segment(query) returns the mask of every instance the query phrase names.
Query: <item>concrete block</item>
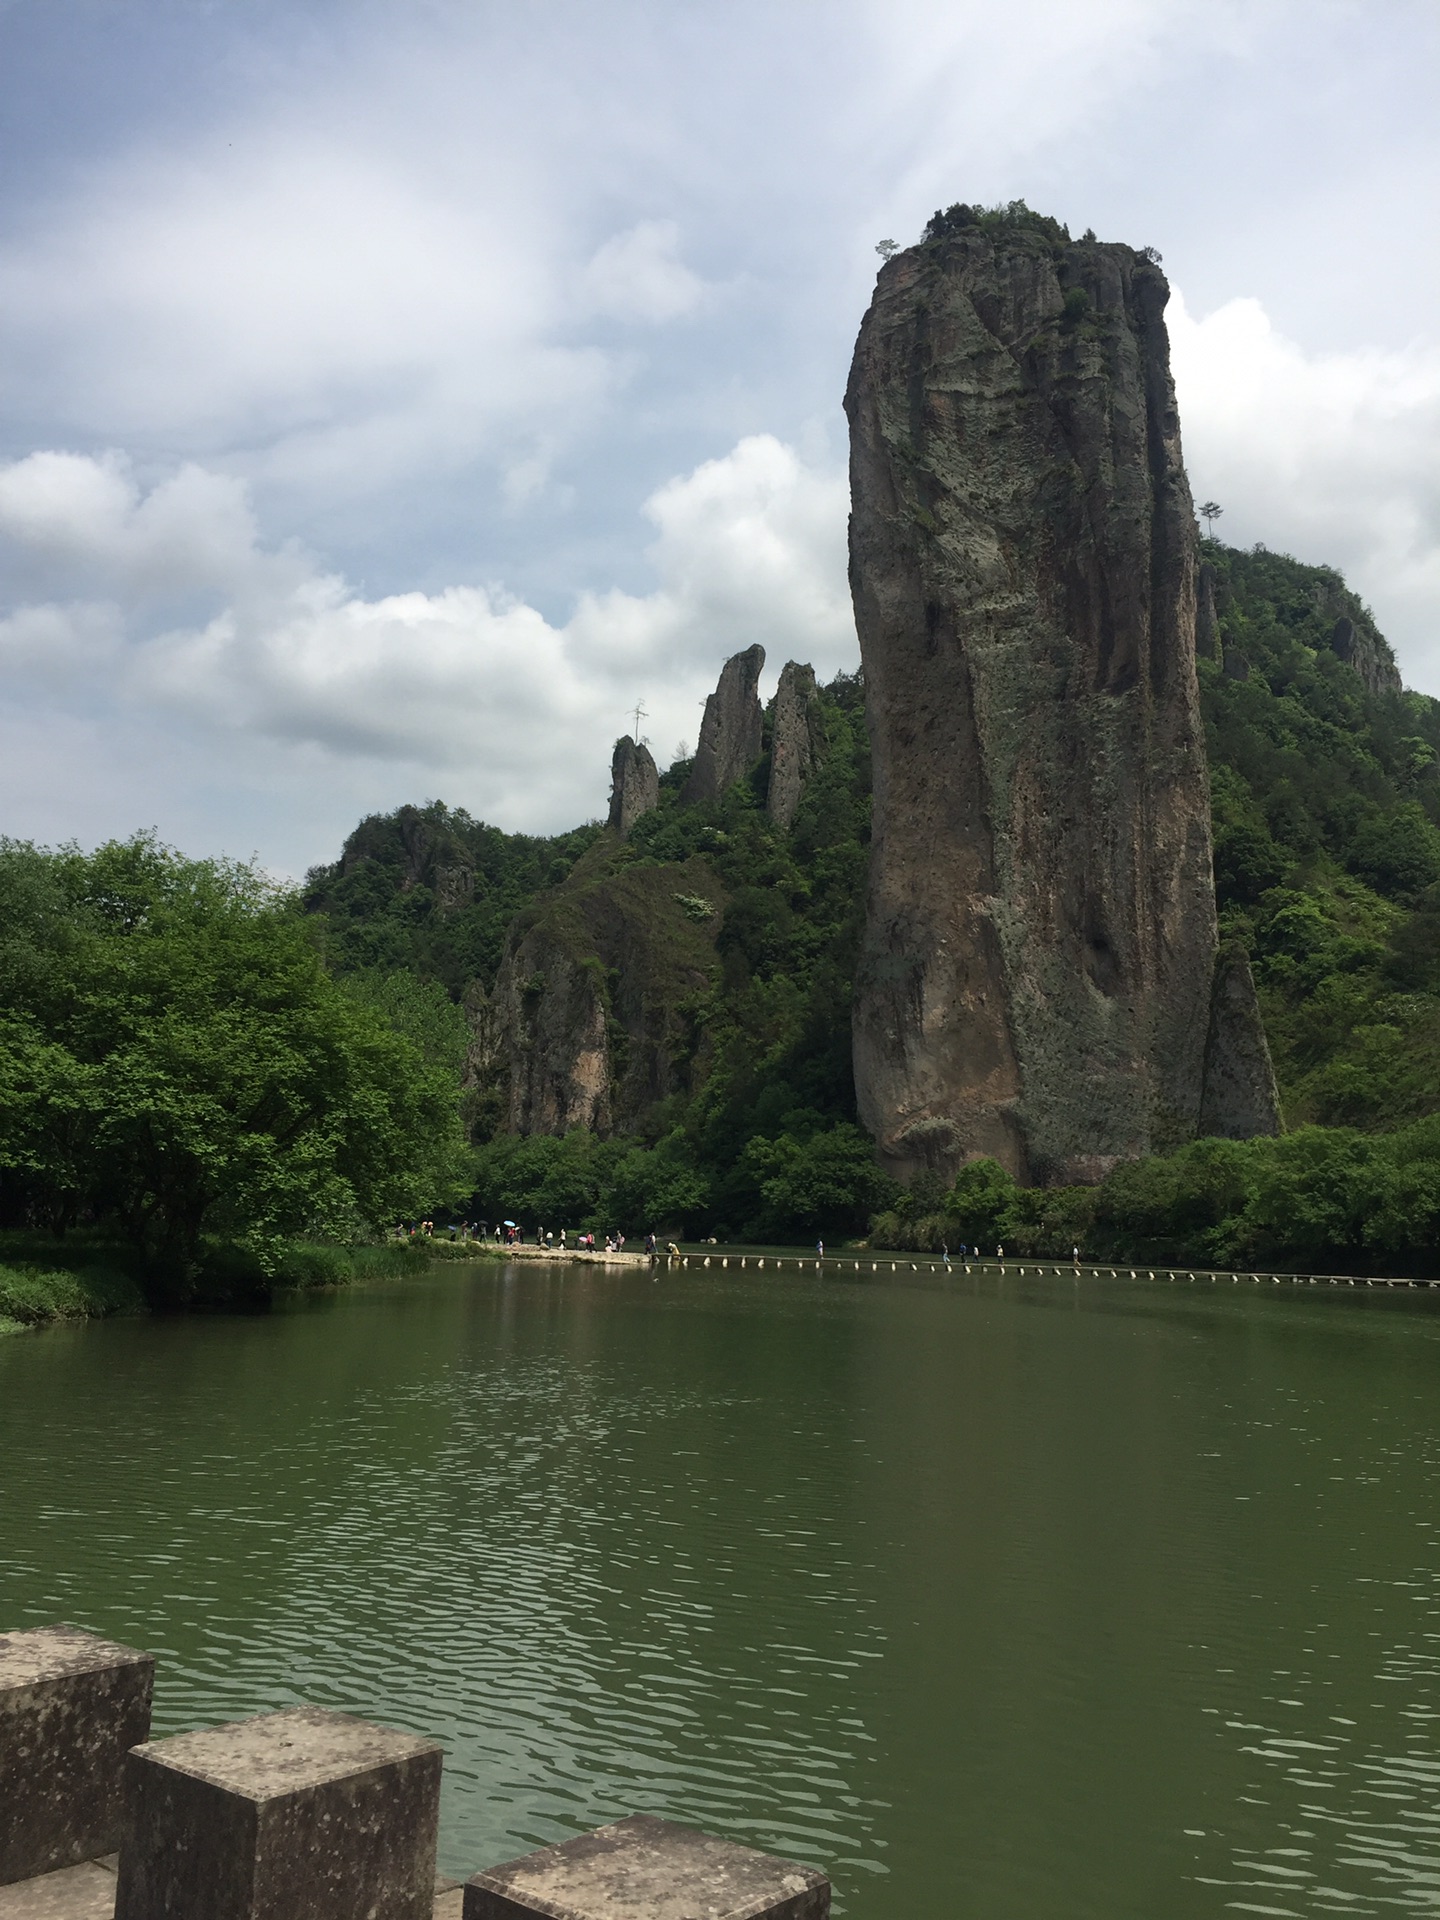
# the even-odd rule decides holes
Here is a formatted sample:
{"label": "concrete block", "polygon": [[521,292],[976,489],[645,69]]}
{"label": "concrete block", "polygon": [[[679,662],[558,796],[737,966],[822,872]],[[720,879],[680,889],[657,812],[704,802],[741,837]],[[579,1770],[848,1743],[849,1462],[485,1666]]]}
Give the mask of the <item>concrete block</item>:
{"label": "concrete block", "polygon": [[139,1748],[126,1759],[126,1828],[119,1869],[115,1920],[432,1920],[442,1754],[438,1744],[324,1709],[303,1707],[172,1737]]}
{"label": "concrete block", "polygon": [[635,1816],[474,1875],[465,1885],[463,1920],[522,1920],[523,1916],[546,1916],[546,1920],[826,1920],[830,1910],[830,1882],[823,1873],[651,1816]]}
{"label": "concrete block", "polygon": [[0,1634],[0,1886],[68,1867],[119,1846],[122,1807],[122,1762],[127,1749],[147,1738],[155,1673],[153,1656],[67,1625]]}

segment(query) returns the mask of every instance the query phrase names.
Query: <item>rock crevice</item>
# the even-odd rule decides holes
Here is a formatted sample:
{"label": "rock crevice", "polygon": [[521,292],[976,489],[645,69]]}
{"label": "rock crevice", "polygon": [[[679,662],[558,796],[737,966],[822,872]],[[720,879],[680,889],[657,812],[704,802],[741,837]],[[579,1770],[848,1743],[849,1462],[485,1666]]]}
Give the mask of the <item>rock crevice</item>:
{"label": "rock crevice", "polygon": [[1227,942],[1217,954],[1207,1036],[1198,1131],[1202,1136],[1241,1139],[1281,1132],[1279,1094],[1248,956],[1240,945]]}

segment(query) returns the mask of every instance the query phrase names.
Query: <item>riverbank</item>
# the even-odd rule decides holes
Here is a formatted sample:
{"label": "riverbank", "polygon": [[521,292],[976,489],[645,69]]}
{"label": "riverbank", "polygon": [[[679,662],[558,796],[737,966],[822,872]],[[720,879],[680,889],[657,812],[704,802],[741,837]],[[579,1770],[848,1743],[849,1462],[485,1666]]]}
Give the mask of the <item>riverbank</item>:
{"label": "riverbank", "polygon": [[[422,1275],[430,1267],[474,1264],[589,1265],[622,1270],[736,1271],[777,1275],[807,1273],[836,1279],[923,1273],[933,1276],[1066,1281],[1117,1279],[1169,1282],[1323,1285],[1386,1289],[1431,1287],[1434,1281],[1401,1276],[1257,1272],[1086,1261],[972,1260],[853,1247],[819,1257],[813,1250],[690,1243],[653,1261],[642,1251],[608,1252],[433,1238],[346,1246],[296,1242],[283,1250],[273,1272],[266,1274],[251,1251],[231,1245],[210,1246],[185,1305],[197,1311],[255,1311],[280,1295],[340,1289]],[[59,1243],[44,1235],[0,1234],[0,1337],[58,1323],[156,1311],[160,1303],[150,1296],[127,1248],[73,1237]]]}
{"label": "riverbank", "polygon": [[250,1249],[226,1243],[208,1245],[187,1297],[177,1303],[172,1291],[151,1290],[132,1250],[118,1243],[94,1241],[79,1233],[58,1241],[46,1234],[0,1233],[0,1335],[21,1333],[55,1323],[186,1307],[198,1310],[254,1310],[277,1295],[334,1289],[421,1275],[433,1263],[559,1262],[635,1269],[650,1264],[645,1253],[568,1250],[432,1238],[350,1245],[296,1242],[282,1250],[272,1272],[266,1272]]}
{"label": "riverbank", "polygon": [[345,1287],[371,1280],[386,1280],[422,1273],[433,1258],[450,1256],[437,1245],[392,1242],[354,1245],[296,1242],[284,1247],[268,1273],[251,1250],[230,1243],[207,1245],[186,1297],[177,1300],[173,1288],[147,1285],[147,1275],[133,1250],[120,1243],[92,1239],[81,1233],[57,1240],[47,1235],[13,1232],[0,1234],[0,1337],[63,1322],[190,1307],[199,1310],[254,1310],[276,1295]]}
{"label": "riverbank", "polygon": [[113,1314],[144,1312],[147,1307],[142,1289],[122,1265],[100,1258],[82,1259],[71,1264],[13,1253],[8,1247],[0,1261],[0,1337],[58,1321],[106,1317]]}

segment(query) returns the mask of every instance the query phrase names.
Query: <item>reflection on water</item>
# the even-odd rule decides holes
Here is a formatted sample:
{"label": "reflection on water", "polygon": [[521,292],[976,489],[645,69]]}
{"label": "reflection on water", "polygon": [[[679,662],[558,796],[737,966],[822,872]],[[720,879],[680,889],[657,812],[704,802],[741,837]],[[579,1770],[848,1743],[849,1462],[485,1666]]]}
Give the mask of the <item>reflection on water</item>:
{"label": "reflection on water", "polygon": [[1439,1301],[973,1275],[869,1280],[492,1267],[344,1297],[264,1318],[115,1323],[0,1342],[0,1625],[69,1618],[160,1651],[158,1731],[311,1699],[437,1735],[448,1749],[441,1852],[461,1873],[636,1808],[663,1812],[832,1868],[846,1915],[1021,1917],[1440,1912],[1440,1747],[1436,1740]]}

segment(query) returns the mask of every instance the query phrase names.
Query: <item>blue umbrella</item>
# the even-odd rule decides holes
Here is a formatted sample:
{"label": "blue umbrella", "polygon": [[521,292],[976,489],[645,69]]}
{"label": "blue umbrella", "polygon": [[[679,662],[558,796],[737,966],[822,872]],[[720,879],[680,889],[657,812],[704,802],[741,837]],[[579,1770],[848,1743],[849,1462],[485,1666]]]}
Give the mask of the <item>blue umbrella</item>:
{"label": "blue umbrella", "polygon": [[510,1228],[514,1228],[517,1223],[512,1220],[504,1220],[503,1225]]}

